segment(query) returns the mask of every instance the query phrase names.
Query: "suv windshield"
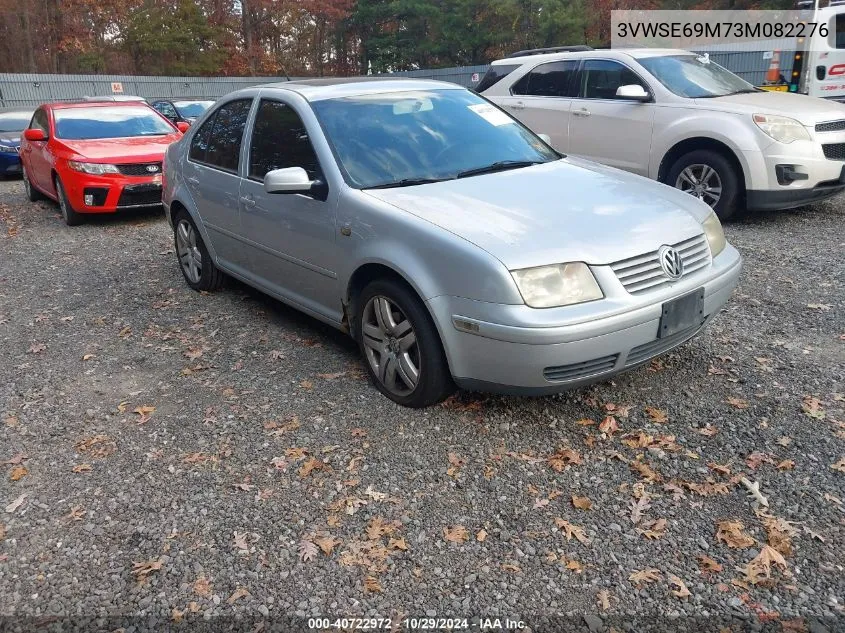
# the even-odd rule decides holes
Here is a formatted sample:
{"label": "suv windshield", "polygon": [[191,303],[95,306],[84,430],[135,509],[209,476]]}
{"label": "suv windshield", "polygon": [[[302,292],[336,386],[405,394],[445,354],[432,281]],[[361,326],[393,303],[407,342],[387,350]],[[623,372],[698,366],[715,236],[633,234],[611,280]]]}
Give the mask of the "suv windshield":
{"label": "suv windshield", "polygon": [[54,111],[57,138],[72,140],[99,139],[165,135],[176,133],[174,128],[159,113],[146,106],[99,106],[76,108],[59,108]]}
{"label": "suv windshield", "polygon": [[674,55],[672,56],[658,56],[638,59],[639,63],[653,75],[669,90],[678,96],[692,98],[709,98],[758,91],[753,85],[708,59],[692,55]]}
{"label": "suv windshield", "polygon": [[460,89],[424,90],[361,95],[313,102],[312,106],[334,150],[337,159],[350,186],[361,188],[402,186],[475,175],[557,160],[560,156],[535,135],[498,108],[472,92]]}
{"label": "suv windshield", "polygon": [[187,118],[197,118],[207,110],[215,102],[211,101],[177,101],[173,103],[180,116]]}
{"label": "suv windshield", "polygon": [[0,113],[0,133],[19,133],[28,127],[32,116],[32,112],[27,113],[16,112],[12,113]]}

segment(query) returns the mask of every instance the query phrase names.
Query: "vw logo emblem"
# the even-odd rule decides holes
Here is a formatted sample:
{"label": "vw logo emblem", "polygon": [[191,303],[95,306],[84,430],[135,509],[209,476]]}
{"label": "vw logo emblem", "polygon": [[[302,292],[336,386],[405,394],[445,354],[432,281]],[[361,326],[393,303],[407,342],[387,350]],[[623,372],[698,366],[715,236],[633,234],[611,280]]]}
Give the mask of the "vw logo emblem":
{"label": "vw logo emblem", "polygon": [[154,164],[150,164],[146,166],[146,171],[150,173],[154,173],[159,171],[159,167]]}
{"label": "vw logo emblem", "polygon": [[683,274],[684,268],[682,256],[677,250],[670,246],[663,245],[658,252],[658,260],[665,275],[672,279],[679,279]]}

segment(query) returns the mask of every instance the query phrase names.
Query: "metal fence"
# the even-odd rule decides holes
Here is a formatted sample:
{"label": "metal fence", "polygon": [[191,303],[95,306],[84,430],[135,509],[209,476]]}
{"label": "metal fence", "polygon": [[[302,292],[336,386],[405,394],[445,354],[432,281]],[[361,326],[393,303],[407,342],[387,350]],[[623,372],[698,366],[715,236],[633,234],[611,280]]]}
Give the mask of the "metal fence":
{"label": "metal fence", "polygon": [[[99,75],[0,74],[0,107],[35,106],[45,102],[78,99],[88,96],[115,95],[113,88],[120,88],[118,94],[138,96],[147,99],[197,97],[216,99],[230,92],[249,86],[287,80],[283,77],[186,77]],[[770,61],[765,51],[733,50],[711,50],[707,51],[713,61],[728,68],[754,85],[763,84]],[[488,65],[418,70],[392,73],[385,76],[399,76],[432,79],[456,83],[465,87],[474,87],[488,69]],[[788,80],[794,51],[781,51],[781,72]]]}

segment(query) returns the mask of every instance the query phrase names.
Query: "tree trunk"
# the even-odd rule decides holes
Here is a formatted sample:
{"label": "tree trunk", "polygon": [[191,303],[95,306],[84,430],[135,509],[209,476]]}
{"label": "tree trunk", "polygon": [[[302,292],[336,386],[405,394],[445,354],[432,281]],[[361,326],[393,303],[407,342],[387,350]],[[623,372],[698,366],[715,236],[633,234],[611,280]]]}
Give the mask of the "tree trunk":
{"label": "tree trunk", "polygon": [[242,33],[244,45],[244,50],[247,60],[249,72],[251,76],[257,75],[257,66],[254,51],[254,25],[251,4],[248,0],[241,0],[242,22]]}

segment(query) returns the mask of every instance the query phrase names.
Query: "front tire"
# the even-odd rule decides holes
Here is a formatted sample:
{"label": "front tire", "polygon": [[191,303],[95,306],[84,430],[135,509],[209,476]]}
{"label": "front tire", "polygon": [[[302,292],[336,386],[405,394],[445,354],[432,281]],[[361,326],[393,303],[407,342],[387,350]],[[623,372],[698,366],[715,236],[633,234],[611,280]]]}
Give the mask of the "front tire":
{"label": "front tire", "polygon": [[188,285],[196,291],[213,291],[220,288],[224,279],[224,275],[214,263],[194,223],[186,211],[180,211],[174,218],[174,241],[180,269]]}
{"label": "front tire", "polygon": [[44,199],[46,197],[33,186],[28,176],[25,167],[22,171],[22,176],[26,194],[27,198],[30,202],[37,202]]}
{"label": "front tire", "polygon": [[404,284],[394,279],[379,279],[366,286],[357,301],[355,330],[361,352],[371,379],[378,390],[392,401],[405,407],[420,408],[441,402],[456,390],[437,330],[427,310],[415,293]]}
{"label": "front tire", "polygon": [[727,220],[737,213],[741,195],[740,177],[734,165],[722,154],[709,150],[695,150],[682,156],[673,164],[668,173],[666,183],[694,196],[707,203],[721,220]]}
{"label": "front tire", "polygon": [[82,224],[85,219],[82,215],[75,211],[67,197],[63,186],[59,177],[57,175],[54,181],[61,213],[67,226],[76,226]]}

